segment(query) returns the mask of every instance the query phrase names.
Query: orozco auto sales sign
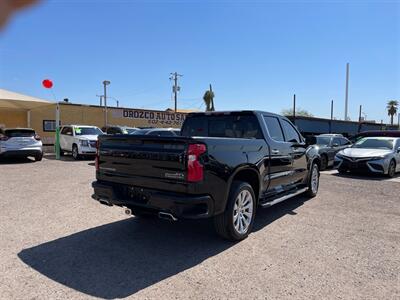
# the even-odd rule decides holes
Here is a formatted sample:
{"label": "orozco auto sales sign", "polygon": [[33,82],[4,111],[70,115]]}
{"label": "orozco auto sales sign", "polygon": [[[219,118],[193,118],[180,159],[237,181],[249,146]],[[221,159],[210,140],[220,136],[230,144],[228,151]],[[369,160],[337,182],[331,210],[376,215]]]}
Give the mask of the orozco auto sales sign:
{"label": "orozco auto sales sign", "polygon": [[149,125],[156,125],[181,126],[184,120],[185,120],[186,114],[182,113],[167,112],[146,110],[136,109],[115,109],[111,112],[114,118],[127,118],[131,119],[147,121]]}

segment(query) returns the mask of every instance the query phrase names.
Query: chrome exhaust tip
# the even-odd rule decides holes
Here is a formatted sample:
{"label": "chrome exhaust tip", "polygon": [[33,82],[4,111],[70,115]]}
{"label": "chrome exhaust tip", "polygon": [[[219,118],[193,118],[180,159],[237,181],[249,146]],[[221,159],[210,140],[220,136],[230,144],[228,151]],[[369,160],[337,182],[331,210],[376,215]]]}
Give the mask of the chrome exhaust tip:
{"label": "chrome exhaust tip", "polygon": [[162,212],[160,212],[159,211],[158,216],[161,219],[165,219],[171,221],[175,221],[179,220],[170,213]]}
{"label": "chrome exhaust tip", "polygon": [[111,204],[108,200],[104,199],[99,199],[99,202],[104,205],[111,206],[113,206],[113,204]]}
{"label": "chrome exhaust tip", "polygon": [[127,207],[124,211],[126,215],[130,215],[128,216],[132,215],[132,210],[128,208]]}

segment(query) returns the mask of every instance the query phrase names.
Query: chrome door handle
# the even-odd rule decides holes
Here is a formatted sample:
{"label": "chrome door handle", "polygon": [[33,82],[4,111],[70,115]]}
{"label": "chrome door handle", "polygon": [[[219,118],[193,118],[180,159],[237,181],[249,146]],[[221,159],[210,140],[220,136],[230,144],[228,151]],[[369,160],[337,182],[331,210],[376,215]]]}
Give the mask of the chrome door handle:
{"label": "chrome door handle", "polygon": [[271,150],[272,154],[279,154],[279,150],[275,149],[273,149]]}

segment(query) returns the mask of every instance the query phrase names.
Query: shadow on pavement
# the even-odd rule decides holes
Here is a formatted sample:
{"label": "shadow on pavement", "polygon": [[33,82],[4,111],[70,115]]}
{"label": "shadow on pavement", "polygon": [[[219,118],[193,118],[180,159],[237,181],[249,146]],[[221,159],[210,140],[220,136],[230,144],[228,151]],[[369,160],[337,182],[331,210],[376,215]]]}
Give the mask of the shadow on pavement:
{"label": "shadow on pavement", "polygon": [[[34,159],[22,157],[18,158],[19,157],[12,157],[6,158],[2,157],[4,158],[0,158],[0,165],[13,164],[21,164],[30,163],[34,163],[35,161]],[[38,163],[40,163],[39,161]]]}
{"label": "shadow on pavement", "polygon": [[[65,156],[60,156],[60,161],[72,162],[89,161],[93,161],[95,157],[91,156],[82,157],[77,160],[76,160],[71,156],[73,155],[63,155]],[[56,160],[56,158],[55,154],[47,154],[43,157],[46,159],[51,160]]]}
{"label": "shadow on pavement", "polygon": [[[224,241],[214,233],[212,222],[207,220],[197,221],[185,221],[173,223],[157,219],[147,219],[131,218],[86,230],[21,251],[18,255],[22,261],[37,271],[51,279],[66,286],[88,295],[109,299],[116,298],[124,298],[165,279],[197,265],[203,261],[222,252],[236,244]],[[292,211],[304,203],[305,198],[298,197],[267,209],[259,209],[256,220],[254,231],[260,230],[277,219],[287,214],[297,214]]]}

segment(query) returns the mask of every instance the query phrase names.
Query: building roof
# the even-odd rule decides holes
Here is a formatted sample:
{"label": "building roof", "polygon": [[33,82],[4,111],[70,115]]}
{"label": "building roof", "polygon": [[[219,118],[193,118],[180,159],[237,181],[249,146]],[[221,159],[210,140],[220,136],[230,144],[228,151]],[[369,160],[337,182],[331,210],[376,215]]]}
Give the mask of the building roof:
{"label": "building roof", "polygon": [[[177,109],[177,113],[185,113],[198,112],[202,112],[198,109]],[[169,112],[174,112],[175,110],[171,108],[167,108],[166,111]]]}
{"label": "building roof", "polygon": [[0,108],[17,109],[23,109],[27,110],[35,108],[46,105],[54,104],[55,103],[50,101],[18,93],[10,91],[4,89],[0,89]]}

